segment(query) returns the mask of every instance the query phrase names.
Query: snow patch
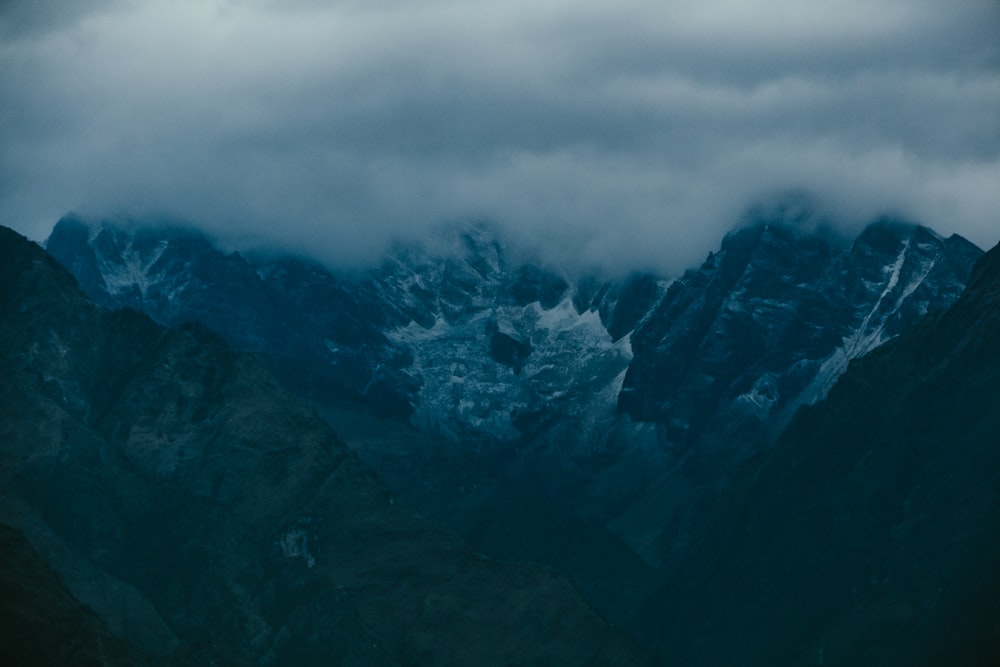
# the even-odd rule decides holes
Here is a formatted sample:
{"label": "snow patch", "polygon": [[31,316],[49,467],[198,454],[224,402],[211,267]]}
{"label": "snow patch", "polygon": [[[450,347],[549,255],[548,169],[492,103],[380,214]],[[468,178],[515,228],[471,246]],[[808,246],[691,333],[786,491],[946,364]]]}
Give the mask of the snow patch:
{"label": "snow patch", "polygon": [[883,333],[885,318],[882,318],[878,326],[872,326],[872,320],[876,318],[885,299],[897,285],[902,267],[905,261],[909,246],[910,240],[906,239],[900,252],[893,264],[883,268],[883,273],[889,273],[889,278],[881,294],[854,334],[844,340],[842,348],[848,359],[856,358],[865,354],[884,342]]}
{"label": "snow patch", "polygon": [[[822,360],[812,380],[795,401],[784,407],[775,427],[781,430],[789,422],[796,409],[802,405],[812,404],[824,398],[847,369],[851,360],[865,355],[892,338],[885,331],[886,325],[923,283],[936,264],[936,256],[927,256],[927,251],[933,251],[934,247],[927,244],[917,244],[916,249],[922,253],[911,253],[910,239],[906,239],[900,252],[892,263],[884,267],[882,271],[888,278],[874,304],[854,331],[843,339],[842,344]],[[905,284],[900,288],[906,262],[919,262],[919,269],[913,272]],[[891,307],[883,313],[883,305],[898,291]],[[869,289],[877,289],[880,285],[867,283]],[[926,311],[926,304],[918,307],[920,314]]]}
{"label": "snow patch", "polygon": [[[521,434],[514,421],[517,415],[542,413],[556,400],[562,409],[587,420],[604,419],[611,422],[632,352],[629,335],[614,343],[595,309],[577,313],[569,294],[555,306],[546,309],[537,301],[524,306],[493,305],[463,313],[463,320],[450,324],[440,315],[429,328],[412,321],[388,334],[391,340],[411,350],[413,360],[410,371],[421,382],[413,421],[444,435],[458,438],[469,431],[503,440],[514,440]],[[530,351],[518,373],[491,357],[486,323],[513,339],[530,343]]]}
{"label": "snow patch", "polygon": [[150,284],[150,271],[152,267],[162,256],[168,245],[168,240],[160,240],[148,255],[144,258],[134,246],[133,241],[130,240],[118,258],[100,260],[100,268],[108,293],[116,296],[123,292],[132,288],[137,288],[144,299]]}

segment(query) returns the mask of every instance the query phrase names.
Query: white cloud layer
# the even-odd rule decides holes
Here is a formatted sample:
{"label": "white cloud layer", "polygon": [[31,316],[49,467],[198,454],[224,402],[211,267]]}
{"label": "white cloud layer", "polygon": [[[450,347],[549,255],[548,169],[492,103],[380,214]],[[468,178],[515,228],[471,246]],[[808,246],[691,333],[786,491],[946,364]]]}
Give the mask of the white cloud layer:
{"label": "white cloud layer", "polygon": [[102,1],[8,0],[0,10],[0,222],[41,240],[58,217],[71,210],[93,215],[178,216],[234,242],[275,242],[338,262],[366,261],[395,236],[416,237],[443,221],[485,216],[575,262],[679,271],[713,248],[748,206],[793,192],[808,192],[822,212],[851,227],[889,211],[990,246],[1000,238],[1000,6],[995,0],[880,0],[809,3],[787,1],[448,1],[106,0]]}

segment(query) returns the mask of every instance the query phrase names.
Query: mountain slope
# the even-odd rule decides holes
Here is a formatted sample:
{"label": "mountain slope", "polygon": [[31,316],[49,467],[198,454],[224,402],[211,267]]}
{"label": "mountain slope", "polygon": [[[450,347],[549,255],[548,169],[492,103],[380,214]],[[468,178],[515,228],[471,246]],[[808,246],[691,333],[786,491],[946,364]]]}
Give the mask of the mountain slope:
{"label": "mountain slope", "polygon": [[282,389],[254,359],[235,351],[199,325],[164,330],[132,310],[109,313],[94,306],[79,292],[72,278],[40,249],[8,230],[0,230],[0,353],[5,370],[0,387],[0,431],[3,435],[0,520],[22,531],[36,551],[59,573],[72,595],[94,610],[111,631],[147,652],[185,662],[193,654],[260,664],[580,664],[643,664],[641,653],[592,611],[564,578],[541,568],[497,563],[480,557],[457,538],[434,527],[392,497],[315,414]]}
{"label": "mountain slope", "polygon": [[[853,240],[778,215],[754,218],[725,238],[718,253],[675,280],[637,273],[620,280],[569,276],[507,243],[489,224],[450,230],[424,246],[397,247],[382,263],[365,271],[337,272],[298,257],[226,253],[204,238],[194,244],[191,231],[64,219],[57,224],[47,246],[102,304],[135,307],[168,324],[191,318],[216,329],[234,344],[262,353],[290,389],[315,401],[336,428],[353,429],[359,410],[342,402],[345,396],[360,398],[379,411],[405,418],[420,430],[387,444],[378,432],[351,439],[351,446],[399,495],[423,513],[452,527],[491,556],[541,561],[569,574],[616,624],[642,624],[635,612],[652,589],[686,558],[741,465],[764,452],[799,407],[822,397],[851,361],[912,326],[926,313],[946,308],[959,296],[980,250],[960,237],[942,238],[927,228],[882,219]],[[399,425],[384,423],[375,428],[401,433]]]}
{"label": "mountain slope", "polygon": [[638,274],[624,281],[574,280],[539,265],[526,252],[508,247],[496,231],[482,224],[446,234],[435,249],[400,247],[374,270],[337,274],[302,258],[229,255],[192,230],[90,223],[69,216],[57,224],[47,244],[51,253],[75,273],[87,293],[104,306],[136,308],[167,325],[199,320],[237,345],[276,359],[279,373],[316,394],[336,387],[398,414],[409,415],[423,430],[457,438],[524,442],[555,428],[571,427],[580,442],[595,442],[612,430],[617,410],[635,421],[662,424],[660,446],[674,447],[727,438],[729,431],[763,441],[781,431],[797,407],[822,397],[850,361],[906,329],[929,310],[942,309],[955,302],[980,251],[959,236],[943,239],[927,228],[885,220],[872,224],[852,243],[831,232],[807,231],[776,214],[731,233],[702,266],[673,281]]}
{"label": "mountain slope", "polygon": [[966,290],[951,310],[930,319],[852,364],[825,401],[802,411],[774,448],[764,457],[747,465],[731,499],[717,509],[689,561],[648,605],[647,628],[671,660],[698,664],[953,665],[994,665],[1000,657],[1000,419],[1000,245],[980,260]]}
{"label": "mountain slope", "polygon": [[635,420],[665,423],[667,443],[684,446],[735,431],[746,437],[758,429],[763,439],[780,431],[796,408],[822,397],[849,362],[910,327],[930,309],[946,308],[957,298],[980,251],[959,236],[944,239],[924,227],[882,221],[872,224],[845,249],[840,240],[823,234],[804,234],[791,227],[767,223],[738,230],[726,238],[719,253],[679,280],[631,338],[635,358],[625,379],[619,407]]}
{"label": "mountain slope", "polygon": [[0,524],[0,551],[5,566],[0,571],[0,660],[6,665],[94,664],[127,666],[152,664],[152,660],[112,634],[96,615],[72,596],[56,573],[34,551],[20,532]]}

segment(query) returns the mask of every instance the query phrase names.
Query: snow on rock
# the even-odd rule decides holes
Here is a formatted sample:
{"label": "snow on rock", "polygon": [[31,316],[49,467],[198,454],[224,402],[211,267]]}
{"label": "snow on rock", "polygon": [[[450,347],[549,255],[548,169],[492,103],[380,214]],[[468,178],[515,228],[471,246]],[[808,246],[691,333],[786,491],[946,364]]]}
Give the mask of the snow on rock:
{"label": "snow on rock", "polygon": [[78,221],[58,224],[49,244],[55,256],[74,269],[84,288],[104,305],[136,308],[169,325],[194,319],[212,327],[241,347],[291,360],[318,374],[313,383],[341,386],[410,418],[422,428],[451,437],[511,441],[533,436],[559,423],[573,422],[572,434],[610,432],[621,415],[662,425],[663,446],[697,442],[702,432],[746,418],[773,432],[781,429],[798,406],[821,399],[851,361],[901,332],[929,310],[947,306],[961,291],[978,249],[956,236],[945,240],[925,228],[889,222],[874,223],[853,242],[836,242],[774,223],[744,228],[728,235],[719,252],[676,280],[640,273],[618,282],[586,277],[575,282],[520,251],[514,253],[488,224],[461,228],[426,246],[401,246],[376,269],[340,274],[299,258],[283,257],[249,261],[235,253],[224,253],[207,239],[191,232],[97,225],[87,230]]}
{"label": "snow on rock", "polygon": [[[391,333],[391,339],[411,350],[414,358],[410,371],[420,382],[414,421],[453,438],[471,432],[504,440],[516,439],[524,433],[520,418],[548,410],[554,401],[575,415],[612,420],[624,373],[632,357],[628,337],[614,343],[596,311],[576,312],[569,294],[553,308],[546,309],[537,301],[524,306],[502,305],[477,312],[452,325],[439,316],[430,328],[411,322]],[[487,331],[491,322],[498,333],[524,341],[531,351],[518,369],[499,361],[490,348]]]}
{"label": "snow on rock", "polygon": [[152,250],[144,255],[139,252],[130,241],[118,257],[102,258],[100,262],[101,273],[107,290],[111,295],[117,295],[127,290],[137,289],[142,297],[146,297],[150,281],[150,271],[163,254],[168,244],[167,240],[162,240],[155,245]]}

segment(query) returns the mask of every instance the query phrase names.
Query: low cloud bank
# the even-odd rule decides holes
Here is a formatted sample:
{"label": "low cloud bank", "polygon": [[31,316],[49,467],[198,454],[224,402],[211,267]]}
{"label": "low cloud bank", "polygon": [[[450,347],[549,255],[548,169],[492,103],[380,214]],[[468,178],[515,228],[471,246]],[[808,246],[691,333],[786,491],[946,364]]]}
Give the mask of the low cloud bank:
{"label": "low cloud bank", "polygon": [[166,0],[81,2],[64,12],[55,1],[15,1],[0,10],[0,220],[37,239],[45,238],[54,221],[71,209],[90,216],[172,216],[192,222],[235,244],[270,244],[305,250],[337,265],[370,262],[395,238],[419,238],[441,222],[486,217],[557,259],[613,269],[639,266],[675,273],[699,261],[751,205],[805,192],[819,213],[851,230],[881,213],[900,215],[990,247],[1000,234],[1000,8],[988,0],[942,3],[895,0],[824,3],[824,8],[776,0],[763,3],[627,2],[300,2]]}

